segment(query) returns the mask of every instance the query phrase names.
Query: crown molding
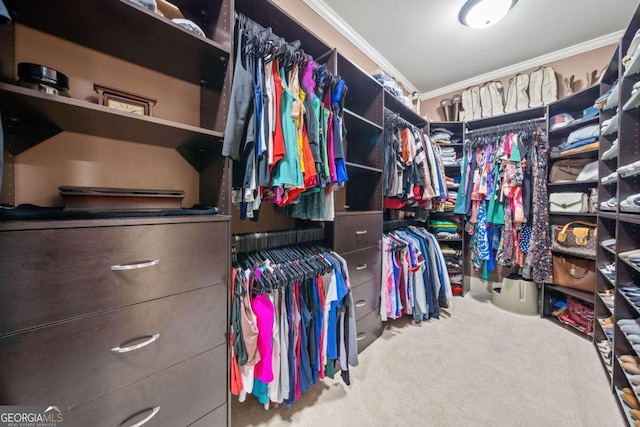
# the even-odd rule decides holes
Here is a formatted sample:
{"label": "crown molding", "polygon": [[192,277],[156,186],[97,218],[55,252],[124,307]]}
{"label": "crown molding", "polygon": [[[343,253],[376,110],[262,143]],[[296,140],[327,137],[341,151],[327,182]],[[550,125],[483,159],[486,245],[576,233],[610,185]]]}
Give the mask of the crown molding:
{"label": "crown molding", "polygon": [[410,92],[419,92],[417,88],[379,52],[374,48],[357,32],[338,15],[322,0],[304,0],[302,1],[324,19],[349,41],[365,54],[374,62],[387,73],[388,73],[402,84],[405,89]]}
{"label": "crown molding", "polygon": [[431,91],[420,94],[420,101],[433,98],[460,90],[517,73],[523,70],[540,66],[599,48],[618,43],[624,34],[624,31],[618,31],[547,54],[525,61],[502,68],[453,84]]}

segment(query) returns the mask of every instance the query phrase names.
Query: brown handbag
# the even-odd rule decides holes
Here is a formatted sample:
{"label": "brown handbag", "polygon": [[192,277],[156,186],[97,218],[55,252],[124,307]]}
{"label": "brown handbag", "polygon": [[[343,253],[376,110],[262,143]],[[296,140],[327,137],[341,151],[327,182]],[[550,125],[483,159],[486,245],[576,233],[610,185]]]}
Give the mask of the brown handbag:
{"label": "brown handbag", "polygon": [[595,270],[595,261],[567,256],[557,255],[553,254],[553,283],[557,285],[568,287],[588,292],[595,292],[595,281],[596,277]]}
{"label": "brown handbag", "polygon": [[551,183],[564,182],[575,182],[578,176],[586,164],[590,163],[591,159],[571,159],[567,160],[559,160],[552,165],[550,171],[549,180]]}
{"label": "brown handbag", "polygon": [[[552,250],[554,251],[582,257],[596,257],[596,243],[597,237],[596,224],[582,221],[573,221],[563,225],[555,225],[551,227],[552,235]],[[576,225],[583,225],[586,227],[579,227]]]}

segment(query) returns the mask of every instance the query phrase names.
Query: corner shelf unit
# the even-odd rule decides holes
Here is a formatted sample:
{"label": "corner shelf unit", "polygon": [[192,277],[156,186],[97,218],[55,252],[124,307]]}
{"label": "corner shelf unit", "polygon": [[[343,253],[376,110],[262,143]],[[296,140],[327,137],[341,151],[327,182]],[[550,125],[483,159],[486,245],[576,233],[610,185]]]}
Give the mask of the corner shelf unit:
{"label": "corner shelf unit", "polygon": [[[464,216],[455,214],[451,211],[444,212],[432,212],[430,218],[446,220],[452,221],[458,223],[458,232],[462,237],[459,239],[438,239],[441,246],[446,245],[462,252],[458,263],[461,265],[462,282],[460,286],[451,285],[455,295],[464,296],[470,289],[470,280],[465,277],[466,270],[465,253],[468,238],[464,231]],[[465,130],[465,122],[429,122],[427,132],[430,136],[435,129],[441,128],[447,130],[452,133],[451,139],[460,141],[455,143],[437,143],[439,148],[450,147],[456,152],[456,158],[460,159],[463,155]],[[461,175],[460,165],[445,166],[445,173],[447,177],[452,178],[458,182],[458,188],[448,187],[448,191],[458,191]],[[450,276],[455,275],[460,273],[456,271],[450,271]]]}
{"label": "corner shelf unit", "polygon": [[[597,267],[607,264],[615,264],[615,274],[614,283],[601,274],[597,274],[595,318],[605,318],[613,315],[615,322],[612,335],[607,336],[602,328],[596,328],[595,343],[608,341],[613,349],[612,362],[612,373],[608,373],[612,392],[616,393],[620,409],[628,426],[633,426],[634,422],[629,413],[630,408],[619,396],[623,388],[630,387],[629,374],[621,367],[620,356],[625,355],[639,355],[617,322],[622,319],[640,319],[640,306],[626,294],[623,288],[630,287],[640,289],[640,269],[632,263],[624,259],[620,254],[640,247],[640,213],[625,212],[619,204],[630,196],[640,193],[640,180],[637,176],[623,177],[617,172],[618,168],[639,160],[640,156],[640,109],[628,107],[633,103],[631,91],[634,84],[640,81],[638,61],[634,61],[626,71],[622,62],[636,33],[640,28],[640,6],[633,16],[603,76],[601,84],[601,95],[613,90],[609,104],[619,106],[603,110],[600,116],[601,123],[617,115],[619,129],[612,133],[604,132],[600,138],[600,156],[611,147],[615,140],[618,145],[618,154],[608,159],[599,159],[599,173],[601,178],[612,173],[617,173],[617,180],[606,184],[600,183],[598,189],[599,203],[605,202],[616,196],[617,204],[615,211],[600,211],[598,217],[598,241],[615,239],[615,246],[611,248],[598,244]],[[613,295],[613,305],[606,295],[605,291]],[[617,88],[613,89],[617,81]]]}

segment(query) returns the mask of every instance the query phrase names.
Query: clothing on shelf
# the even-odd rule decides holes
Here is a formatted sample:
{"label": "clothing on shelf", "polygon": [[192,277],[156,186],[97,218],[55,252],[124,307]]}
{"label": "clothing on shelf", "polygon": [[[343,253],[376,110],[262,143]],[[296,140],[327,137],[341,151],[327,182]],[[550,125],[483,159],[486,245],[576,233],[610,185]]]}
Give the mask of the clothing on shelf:
{"label": "clothing on shelf", "polygon": [[416,322],[433,318],[439,318],[440,308],[446,308],[451,307],[452,293],[446,261],[435,236],[423,228],[411,226],[383,234],[383,250],[380,316],[383,321],[400,318],[404,314],[411,315]]}
{"label": "clothing on shelf", "polygon": [[444,202],[447,198],[447,188],[442,157],[439,146],[435,144],[420,130],[388,110],[385,110],[384,153],[384,207],[392,209],[399,209],[407,205],[418,207],[431,208],[435,201]]}
{"label": "clothing on shelf", "polygon": [[345,81],[331,74],[325,65],[318,64],[301,50],[298,42],[288,43],[239,13],[237,21],[236,57],[228,118],[223,144],[222,154],[233,159],[232,201],[240,210],[240,219],[256,219],[262,203],[274,203],[290,215],[298,218],[320,220],[334,220],[333,193],[347,181],[344,144],[343,106],[347,88]]}
{"label": "clothing on shelf", "polygon": [[244,401],[247,394],[254,394],[258,400],[268,408],[269,402],[290,406],[316,382],[326,377],[334,378],[338,368],[346,385],[350,384],[349,367],[358,365],[355,308],[349,282],[347,262],[336,253],[315,245],[301,245],[237,255],[232,273],[230,346],[231,350],[231,393]]}
{"label": "clothing on shelf", "polygon": [[[496,264],[510,267],[519,266],[525,278],[543,282],[551,269],[551,257],[548,227],[548,198],[546,187],[547,158],[549,149],[545,133],[540,130],[532,130],[531,123],[522,123],[521,131],[497,132],[493,135],[477,136],[466,141],[462,165],[462,178],[454,211],[467,217],[466,231],[470,234],[471,261],[476,270],[482,270],[484,278],[488,280],[490,271],[496,269]],[[536,280],[544,276],[544,280]]]}

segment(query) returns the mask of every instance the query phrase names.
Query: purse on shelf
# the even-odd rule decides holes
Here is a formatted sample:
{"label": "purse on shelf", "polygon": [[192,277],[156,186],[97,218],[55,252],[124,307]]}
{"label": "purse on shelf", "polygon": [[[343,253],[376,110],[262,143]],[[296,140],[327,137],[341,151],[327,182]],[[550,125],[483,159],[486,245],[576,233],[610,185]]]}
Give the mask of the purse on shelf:
{"label": "purse on shelf", "polygon": [[582,221],[573,221],[563,225],[552,225],[551,229],[552,233],[552,245],[551,250],[577,256],[592,257],[596,256],[597,235],[596,224]]}
{"label": "purse on shelf", "polygon": [[553,276],[553,282],[554,284],[571,288],[587,292],[594,292],[596,275],[595,270],[595,261],[588,259],[552,254]]}
{"label": "purse on shelf", "polygon": [[573,192],[564,192],[560,193],[551,193],[549,196],[549,202],[550,204],[549,211],[553,213],[555,212],[562,213],[585,213],[589,212],[589,199],[587,193]]}
{"label": "purse on shelf", "polygon": [[570,296],[567,299],[567,307],[558,317],[562,322],[568,324],[577,328],[586,334],[590,334],[593,333],[594,321],[594,307],[574,297]]}
{"label": "purse on shelf", "polygon": [[549,180],[551,183],[566,182],[575,182],[585,166],[590,163],[590,159],[569,159],[567,160],[559,160],[552,165],[550,171]]}

